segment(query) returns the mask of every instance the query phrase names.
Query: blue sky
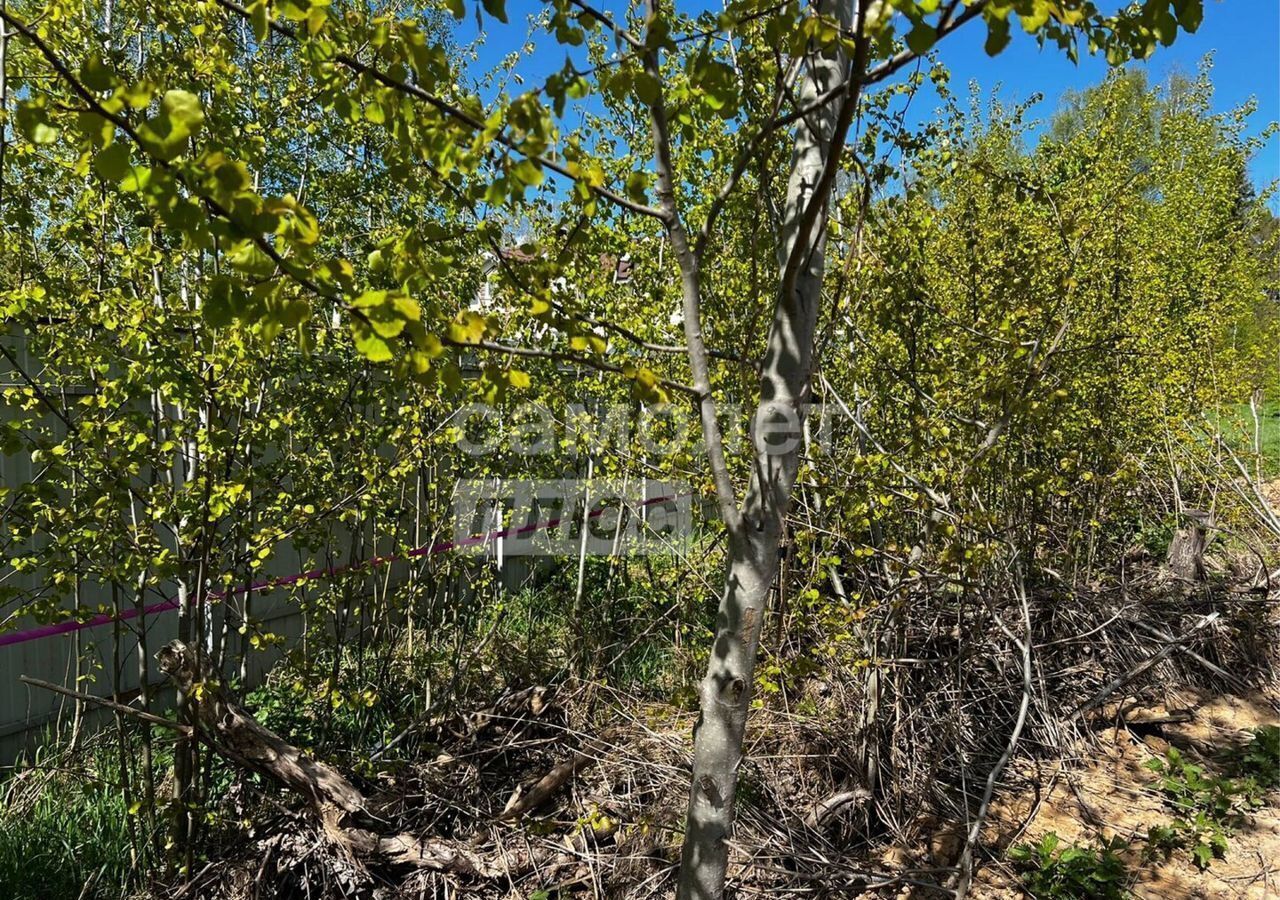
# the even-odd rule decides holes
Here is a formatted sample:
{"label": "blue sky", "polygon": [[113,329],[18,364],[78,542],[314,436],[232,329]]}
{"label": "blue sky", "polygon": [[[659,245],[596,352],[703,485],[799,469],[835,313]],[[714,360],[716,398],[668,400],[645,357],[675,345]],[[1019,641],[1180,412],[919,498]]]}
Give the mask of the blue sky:
{"label": "blue sky", "polygon": [[[1147,69],[1151,83],[1160,83],[1176,68],[1193,75],[1204,55],[1213,53],[1212,81],[1215,87],[1215,108],[1225,112],[1253,98],[1259,103],[1249,131],[1259,133],[1269,122],[1280,121],[1280,0],[1206,0],[1204,21],[1195,34],[1180,33],[1172,46],[1160,49],[1145,63],[1131,64]],[[954,33],[941,46],[941,57],[951,71],[953,87],[957,90],[974,78],[985,91],[1000,86],[1002,98],[1023,99],[1038,91],[1046,96],[1038,111],[1045,117],[1056,107],[1057,98],[1068,89],[1081,89],[1102,80],[1108,68],[1101,58],[1084,57],[1076,67],[1055,47],[1038,48],[1028,36],[1016,34],[1010,46],[997,58],[988,58],[982,48],[984,31],[980,26]],[[1274,138],[1254,160],[1250,169],[1256,185],[1260,187],[1280,177],[1280,141]]]}
{"label": "blue sky", "polygon": [[[1160,83],[1176,68],[1192,75],[1206,54],[1214,54],[1215,108],[1225,112],[1254,97],[1259,105],[1249,131],[1260,132],[1269,122],[1280,121],[1280,0],[1205,0],[1204,21],[1195,34],[1180,33],[1172,47],[1159,49],[1148,62],[1132,64],[1146,68],[1153,83]],[[995,59],[988,57],[982,47],[986,29],[975,21],[939,44],[940,57],[952,72],[952,88],[962,94],[970,81],[976,81],[983,93],[998,88],[1001,98],[1017,102],[1039,91],[1046,99],[1037,109],[1038,117],[1049,117],[1063,91],[1083,88],[1102,80],[1108,68],[1103,59],[1085,56],[1077,67],[1057,47],[1038,48],[1035,41],[1016,29],[1011,45]],[[544,8],[540,0],[508,0],[511,25],[505,26],[485,18],[485,42],[470,70],[478,77],[502,65],[503,57],[519,48],[529,36],[527,18]],[[533,36],[538,49],[521,61],[516,71],[532,86],[562,66],[567,52],[544,32]],[[1250,172],[1258,188],[1280,178],[1280,139],[1274,137],[1252,163]],[[463,43],[474,39],[478,33],[471,17],[459,26],[458,39]],[[621,0],[609,0],[598,5],[613,12],[626,8]],[[716,0],[694,0],[691,10],[720,5]],[[922,102],[919,115],[927,116],[932,110]],[[508,83],[507,90],[514,95],[522,88]]]}

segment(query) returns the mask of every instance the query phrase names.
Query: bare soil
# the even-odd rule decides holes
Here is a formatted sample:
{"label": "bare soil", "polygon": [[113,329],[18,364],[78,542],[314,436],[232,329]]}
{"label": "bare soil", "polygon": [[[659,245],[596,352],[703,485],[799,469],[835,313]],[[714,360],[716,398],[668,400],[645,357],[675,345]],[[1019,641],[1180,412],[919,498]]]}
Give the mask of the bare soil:
{"label": "bare soil", "polygon": [[[1247,742],[1254,727],[1280,724],[1280,697],[1259,691],[1246,696],[1210,695],[1179,690],[1159,705],[1113,704],[1105,710],[1090,747],[1052,773],[1041,773],[1041,788],[1027,796],[1005,798],[995,809],[987,836],[988,844],[1003,847],[1015,842],[1038,842],[1046,833],[1057,832],[1065,845],[1119,837],[1140,844],[1150,826],[1168,822],[1172,816],[1154,784],[1155,775],[1143,765],[1173,746],[1211,773],[1221,774],[1221,751]],[[1136,874],[1132,889],[1136,897],[1146,900],[1258,900],[1280,898],[1280,794],[1274,794],[1231,836],[1229,851],[1201,873],[1183,851],[1164,862],[1144,866],[1136,848],[1129,859]],[[1025,896],[1008,864],[992,864],[981,871],[972,896],[981,900],[1005,900]]]}

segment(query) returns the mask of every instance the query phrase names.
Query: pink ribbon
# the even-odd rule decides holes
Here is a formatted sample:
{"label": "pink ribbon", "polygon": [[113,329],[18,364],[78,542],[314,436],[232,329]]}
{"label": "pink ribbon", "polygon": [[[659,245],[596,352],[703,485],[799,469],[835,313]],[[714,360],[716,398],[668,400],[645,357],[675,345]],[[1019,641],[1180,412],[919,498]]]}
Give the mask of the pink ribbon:
{"label": "pink ribbon", "polygon": [[[206,596],[212,600],[221,600],[255,591],[288,586],[306,580],[337,576],[346,572],[376,567],[390,563],[442,553],[450,550],[473,546],[513,535],[521,535],[558,526],[562,520],[558,518],[546,522],[499,530],[454,541],[445,541],[416,548],[400,555],[381,556],[347,565],[317,569],[221,591],[210,591]],[[0,635],[0,647],[8,646],[97,627],[114,622],[175,610],[179,607],[179,599],[173,598],[152,605],[126,610],[118,614],[103,613],[85,620],[69,620]],[[675,497],[660,497],[644,501],[641,505],[645,506],[690,496],[686,494]],[[596,518],[604,514],[605,508],[589,512],[589,518]]]}

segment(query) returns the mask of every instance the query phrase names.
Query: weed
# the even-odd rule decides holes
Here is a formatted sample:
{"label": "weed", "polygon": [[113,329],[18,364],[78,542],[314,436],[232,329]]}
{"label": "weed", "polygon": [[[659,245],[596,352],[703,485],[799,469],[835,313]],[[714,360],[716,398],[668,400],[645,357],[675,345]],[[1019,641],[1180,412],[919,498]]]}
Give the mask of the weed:
{"label": "weed", "polygon": [[1010,849],[1009,858],[1021,867],[1024,889],[1037,900],[1124,900],[1132,895],[1127,886],[1131,874],[1119,853],[1128,846],[1123,840],[1117,838],[1091,846],[1070,846],[1060,850],[1060,837],[1055,833],[1048,833],[1037,845],[1023,844]]}
{"label": "weed", "polygon": [[1208,868],[1214,858],[1223,858],[1229,846],[1229,838],[1247,811],[1261,805],[1263,790],[1252,776],[1237,779],[1207,775],[1203,767],[1187,761],[1176,748],[1169,748],[1164,758],[1153,758],[1145,766],[1159,776],[1158,786],[1177,815],[1171,823],[1150,829],[1148,839],[1151,848],[1169,853],[1177,849],[1188,849],[1196,866],[1202,870]]}
{"label": "weed", "polygon": [[1254,729],[1252,738],[1248,744],[1228,754],[1227,760],[1237,774],[1243,777],[1253,779],[1262,790],[1280,790],[1280,726],[1268,725]]}
{"label": "weed", "polygon": [[134,865],[135,845],[130,836],[131,822],[137,826],[137,818],[130,815],[122,790],[114,783],[118,762],[114,750],[103,747],[86,751],[86,758],[65,760],[58,756],[39,756],[30,766],[19,766],[0,786],[0,895],[10,900],[45,900],[64,897],[85,900],[115,900],[138,888],[142,867]]}

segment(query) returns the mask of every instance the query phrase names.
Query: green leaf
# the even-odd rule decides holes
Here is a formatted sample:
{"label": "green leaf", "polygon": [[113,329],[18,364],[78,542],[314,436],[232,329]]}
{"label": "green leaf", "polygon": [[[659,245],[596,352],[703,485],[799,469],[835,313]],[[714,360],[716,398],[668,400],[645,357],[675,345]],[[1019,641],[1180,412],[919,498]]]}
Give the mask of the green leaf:
{"label": "green leaf", "polygon": [[666,403],[669,398],[665,389],[660,385],[658,376],[650,369],[645,366],[635,370],[632,388],[632,395],[638,400],[649,403]]}
{"label": "green leaf", "polygon": [[232,197],[250,187],[252,179],[247,167],[242,161],[228,159],[221,151],[202,157],[202,163],[212,175],[217,192],[226,197]]}
{"label": "green leaf", "polygon": [[388,292],[384,290],[371,290],[362,292],[351,301],[352,308],[364,310],[374,309],[383,305],[387,302],[388,296]]}
{"label": "green leaf", "polygon": [[1170,46],[1176,38],[1177,30],[1177,23],[1173,15],[1166,9],[1160,9],[1155,13],[1151,28],[1152,32],[1162,45]]}
{"label": "green leaf", "polygon": [[86,58],[80,69],[79,79],[84,86],[96,93],[102,93],[110,90],[114,87],[117,80],[114,71],[104,63],[100,55],[95,52]]}
{"label": "green leaf", "polygon": [[263,221],[264,229],[273,231],[282,237],[297,245],[308,246],[315,244],[319,237],[319,227],[315,216],[291,195],[278,198],[270,198],[263,203],[262,209],[265,215],[274,218],[274,224],[270,225]]}
{"label": "green leaf", "polygon": [[253,240],[245,240],[226,254],[227,261],[237,270],[249,275],[260,278],[267,278],[274,274],[276,267],[275,263]]}
{"label": "green leaf", "polygon": [[158,114],[139,126],[138,132],[149,152],[166,161],[171,161],[186,150],[188,140],[199,132],[204,122],[204,115],[198,98],[186,90],[170,90],[164,94]]}
{"label": "green leaf", "polygon": [[633,82],[633,89],[637,97],[646,105],[652,105],[659,97],[659,84],[655,77],[645,72],[640,72],[635,75]]}
{"label": "green leaf", "polygon": [[1024,30],[1029,34],[1033,34],[1041,30],[1049,19],[1051,12],[1049,5],[1045,0],[1034,0],[1030,9],[1020,14],[1020,22]]}
{"label": "green leaf", "polygon": [[404,319],[396,316],[388,309],[384,307],[369,316],[369,325],[378,336],[386,340],[398,337],[404,330],[406,324]]}
{"label": "green leaf", "polygon": [[483,6],[486,12],[503,23],[507,23],[508,20],[505,8],[505,0],[482,0]]}
{"label": "green leaf", "polygon": [[152,172],[151,167],[134,165],[128,168],[121,182],[121,189],[126,192],[137,193],[146,189],[151,184]]}
{"label": "green leaf", "polygon": [[270,22],[268,8],[266,0],[258,0],[247,5],[252,29],[258,43],[262,43],[268,35]]}
{"label": "green leaf", "polygon": [[224,277],[217,277],[213,282],[202,306],[202,314],[207,323],[215,327],[223,327],[230,324],[234,319],[239,305],[244,301],[242,296],[234,296],[237,289],[233,287],[231,280]]}
{"label": "green leaf", "polygon": [[162,100],[162,108],[170,120],[185,128],[191,133],[195,133],[203,125],[204,115],[199,100],[193,93],[183,90],[174,89],[166,92]]}
{"label": "green leaf", "polygon": [[55,142],[59,133],[59,129],[51,124],[48,118],[47,111],[43,105],[29,101],[23,101],[18,104],[16,115],[19,130],[33,143],[39,145],[45,145]]}
{"label": "green leaf", "polygon": [[306,22],[308,33],[313,37],[321,32],[328,20],[328,13],[326,9],[321,6],[313,6],[308,9],[306,18]]}
{"label": "green leaf", "polygon": [[118,182],[122,180],[129,171],[129,149],[127,145],[120,143],[115,143],[98,152],[94,161],[94,169],[100,176],[109,181]]}
{"label": "green leaf", "polygon": [[937,33],[936,28],[922,21],[917,23],[913,29],[906,35],[906,43],[909,49],[918,54],[926,53],[935,43],[937,39]]}
{"label": "green leaf", "polygon": [[356,349],[371,362],[377,363],[389,361],[394,356],[387,341],[373,330],[370,324],[358,318],[353,318],[351,322],[351,328]]}
{"label": "green leaf", "polygon": [[306,18],[307,12],[307,0],[276,0],[276,7],[279,13],[285,18],[291,21],[302,21]]}
{"label": "green leaf", "polygon": [[483,317],[477,313],[468,311],[459,315],[456,321],[449,324],[448,333],[450,340],[456,343],[473,344],[478,343],[484,338],[487,326]]}
{"label": "green leaf", "polygon": [[643,204],[647,202],[647,190],[649,179],[646,173],[638,171],[633,171],[628,175],[626,183],[626,192],[629,200],[638,204]]}
{"label": "green leaf", "polygon": [[537,186],[543,182],[544,176],[540,166],[532,160],[526,158],[521,160],[512,167],[512,175],[519,181],[528,186]]}
{"label": "green leaf", "polygon": [[1203,19],[1203,0],[1175,0],[1174,6],[1178,24],[1187,32],[1193,33],[1197,30]]}
{"label": "green leaf", "polygon": [[1007,19],[989,17],[987,21],[988,33],[984,46],[985,52],[990,56],[994,57],[1004,50],[1009,43],[1011,38],[1010,27]]}
{"label": "green leaf", "polygon": [[96,148],[105,147],[112,139],[114,135],[114,125],[104,117],[95,112],[89,111],[83,111],[77,114],[77,124],[81,132],[90,145]]}
{"label": "green leaf", "polygon": [[1203,871],[1209,867],[1213,858],[1213,850],[1208,844],[1201,842],[1196,845],[1193,849],[1193,855],[1196,866]]}

